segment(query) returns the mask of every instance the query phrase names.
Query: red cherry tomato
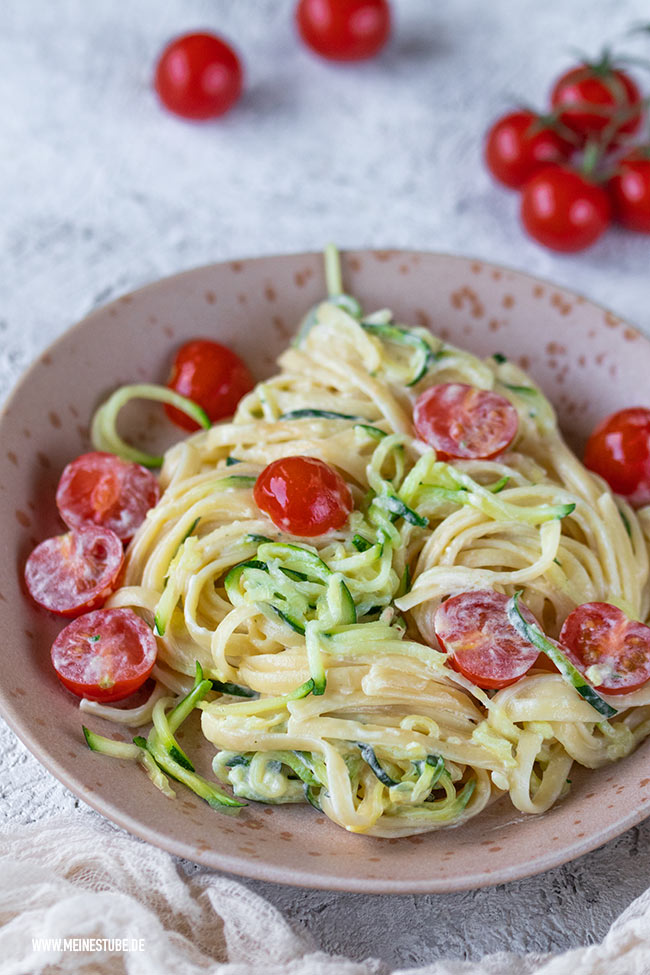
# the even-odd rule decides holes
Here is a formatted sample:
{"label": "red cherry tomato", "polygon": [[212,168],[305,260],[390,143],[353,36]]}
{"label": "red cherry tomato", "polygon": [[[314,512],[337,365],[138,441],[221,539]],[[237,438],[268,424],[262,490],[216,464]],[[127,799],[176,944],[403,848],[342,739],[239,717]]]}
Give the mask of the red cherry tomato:
{"label": "red cherry tomato", "polygon": [[155,476],[145,468],[106,452],[92,452],[82,455],[65,467],[57,488],[56,501],[60,515],[67,526],[74,528],[90,522],[111,529],[124,541],[128,541],[145,518],[146,512],[156,504],[161,494]]}
{"label": "red cherry tomato", "polygon": [[50,538],[38,545],[29,556],[25,569],[25,578],[28,590],[35,601],[52,612],[67,616],[77,616],[101,605],[117,586],[124,559],[123,545],[117,535],[108,528],[87,524],[62,535]]}
{"label": "red cherry tomato", "polygon": [[[488,590],[480,590],[461,593],[448,599],[439,606],[434,616],[434,627],[437,638],[442,647],[450,656],[449,662],[452,667],[481,688],[503,688],[515,682],[533,666],[538,656],[538,650],[520,636],[508,620],[506,613],[507,596]],[[526,607],[521,606],[522,615],[532,625],[537,621]]]}
{"label": "red cherry tomato", "polygon": [[258,477],[254,489],[254,499],[258,507],[268,515],[273,523],[283,531],[296,536],[311,537],[318,536],[342,527],[345,523],[354,506],[350,490],[338,472],[320,459],[306,456],[291,456],[276,460],[267,466]]}
{"label": "red cherry tomato", "polygon": [[152,631],[140,617],[130,609],[99,609],[79,617],[65,627],[55,640],[51,649],[51,659],[57,675],[64,685],[77,696],[104,702],[117,701],[129,696],[143,684],[150,674],[156,659],[157,645]]}
{"label": "red cherry tomato", "polygon": [[573,170],[558,166],[550,166],[533,176],[524,188],[521,200],[521,218],[525,229],[532,238],[550,249],[561,252],[577,252],[593,244],[606,231],[611,219],[611,203],[605,190]]}
{"label": "red cherry tomato", "polygon": [[414,425],[419,438],[434,447],[439,459],[491,459],[507,448],[515,437],[518,427],[517,412],[507,399],[490,391],[459,383],[451,383],[431,387],[419,396],[414,407]]}
{"label": "red cherry tomato", "polygon": [[489,170],[498,181],[511,188],[521,188],[531,176],[550,163],[559,163],[567,161],[574,147],[539,116],[529,111],[522,110],[508,114],[497,120],[487,133],[485,147],[485,159]]}
{"label": "red cherry tomato", "polygon": [[162,103],[171,112],[188,119],[209,119],[222,115],[230,109],[240,96],[243,84],[243,72],[239,58],[230,46],[218,37],[209,33],[193,33],[177,37],[164,50],[160,56],[155,73],[155,88]]}
{"label": "red cherry tomato", "polygon": [[[232,416],[241,398],[254,387],[254,380],[248,368],[238,355],[225,346],[207,339],[195,339],[184,344],[177,352],[168,383],[168,387],[196,402],[205,410],[211,422]],[[166,411],[170,419],[179,426],[190,431],[199,430],[199,425],[185,414],[170,406],[165,406]]]}
{"label": "red cherry tomato", "polygon": [[390,7],[387,0],[300,0],[295,9],[296,24],[302,40],[314,51],[325,58],[338,61],[354,61],[372,57],[385,45],[390,32]]}
{"label": "red cherry tomato", "polygon": [[614,67],[609,60],[604,59],[600,64],[583,64],[570,69],[557,80],[551,92],[551,103],[554,109],[560,110],[559,120],[578,135],[583,140],[599,138],[608,146],[615,144],[620,138],[635,133],[643,121],[643,96],[633,79],[624,71]]}
{"label": "red cherry tomato", "polygon": [[[620,609],[607,603],[594,602],[578,606],[566,619],[560,634],[560,640],[568,657],[581,673],[602,693],[615,695],[627,693],[637,689],[650,679],[650,627],[640,622],[628,619]],[[595,673],[587,674],[590,667],[598,668]]]}
{"label": "red cherry tomato", "polygon": [[603,477],[614,492],[626,498],[632,505],[639,507],[650,503],[650,410],[643,407],[633,407],[615,413],[603,420],[592,433],[585,448],[584,461],[586,467]]}
{"label": "red cherry tomato", "polygon": [[613,202],[615,219],[629,229],[644,233],[650,233],[650,147],[643,147],[627,155],[618,161],[616,173],[609,183],[610,194]]}

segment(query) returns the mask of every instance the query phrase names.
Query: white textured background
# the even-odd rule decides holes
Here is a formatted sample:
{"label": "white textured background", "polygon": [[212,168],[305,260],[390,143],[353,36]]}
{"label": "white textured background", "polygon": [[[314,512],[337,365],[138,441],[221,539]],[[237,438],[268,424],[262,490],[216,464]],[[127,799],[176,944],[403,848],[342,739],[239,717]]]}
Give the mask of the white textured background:
{"label": "white textured background", "polygon": [[[92,307],[144,283],[182,269],[226,258],[318,248],[331,239],[343,246],[408,246],[470,254],[521,268],[568,285],[613,308],[650,334],[650,239],[613,231],[588,253],[569,258],[552,255],[523,238],[516,221],[517,197],[491,185],[480,161],[480,142],[486,124],[516,98],[541,103],[553,76],[567,65],[567,50],[576,47],[595,53],[603,42],[650,15],[641,0],[394,0],[396,26],[390,46],[377,60],[352,67],[316,61],[294,39],[287,0],[0,0],[0,396],[4,396],[39,351]],[[446,896],[374,897],[305,891],[246,881],[297,922],[306,924],[324,950],[406,966],[444,956],[475,957],[492,950],[555,950],[600,939],[615,916],[650,883],[650,826],[648,822],[588,857],[533,879],[490,890]],[[248,69],[246,95],[230,115],[214,123],[190,125],[163,113],[149,89],[156,53],[171,35],[199,27],[219,30],[239,48]],[[0,817],[24,823],[61,811],[80,818],[96,816],[49,775],[2,724],[0,732]],[[634,46],[650,55],[650,39]]]}

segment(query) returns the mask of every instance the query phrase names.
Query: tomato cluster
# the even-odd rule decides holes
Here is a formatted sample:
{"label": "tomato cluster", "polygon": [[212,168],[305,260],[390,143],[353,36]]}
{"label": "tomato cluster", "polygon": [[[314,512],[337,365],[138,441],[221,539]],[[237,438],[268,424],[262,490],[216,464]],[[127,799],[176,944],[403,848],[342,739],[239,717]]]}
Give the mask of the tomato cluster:
{"label": "tomato cluster", "polygon": [[[218,117],[226,113],[241,96],[244,77],[241,59],[227,42],[212,33],[202,32],[181,35],[169,43],[160,56],[155,71],[154,86],[161,101],[168,110],[184,118],[199,120]],[[325,59],[339,61],[355,61],[370,58],[379,52],[388,39],[391,27],[391,12],[388,0],[298,0],[294,12],[295,26],[303,42],[313,51]]]}
{"label": "tomato cluster", "polygon": [[597,62],[582,62],[571,68],[556,80],[551,92],[549,114],[542,114],[526,109],[519,109],[498,119],[488,131],[485,142],[485,158],[488,169],[497,180],[508,187],[521,190],[521,222],[530,236],[548,248],[561,252],[576,252],[588,247],[600,238],[613,221],[633,230],[650,234],[650,146],[636,142],[645,120],[645,104],[642,92],[635,79],[606,51]]}

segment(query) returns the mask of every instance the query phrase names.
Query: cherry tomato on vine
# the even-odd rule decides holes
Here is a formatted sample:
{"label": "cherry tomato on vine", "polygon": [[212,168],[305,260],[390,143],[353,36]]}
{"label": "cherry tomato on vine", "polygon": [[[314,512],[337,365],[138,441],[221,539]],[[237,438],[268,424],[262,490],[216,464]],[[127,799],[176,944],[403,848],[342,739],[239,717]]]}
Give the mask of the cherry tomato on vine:
{"label": "cherry tomato on vine", "polygon": [[605,603],[594,602],[578,606],[566,619],[560,634],[560,640],[568,657],[581,673],[594,685],[597,691],[613,695],[627,693],[635,690],[650,680],[650,627],[638,621],[629,619],[618,607]]}
{"label": "cherry tomato on vine", "polygon": [[56,503],[63,521],[72,528],[88,523],[105,526],[113,531],[125,542],[129,540],[143,521],[148,510],[156,504],[160,496],[158,482],[152,473],[139,465],[124,460],[111,453],[91,452],[77,458],[65,467],[60,479],[56,495]]}
{"label": "cherry tomato on vine", "polygon": [[65,534],[47,539],[38,545],[29,556],[25,568],[25,580],[30,594],[35,601],[52,612],[66,616],[76,616],[101,606],[117,586],[124,560],[123,543],[114,532],[105,527],[86,524]]}
{"label": "cherry tomato on vine", "polygon": [[604,232],[610,224],[612,208],[608,194],[603,187],[591,181],[576,171],[560,166],[549,166],[537,174],[525,185],[521,200],[521,219],[524,227],[531,237],[548,248],[560,252],[577,252],[593,244]]}
{"label": "cherry tomato on vine", "polygon": [[163,50],[156,67],[154,85],[161,101],[168,110],[184,118],[199,120],[221,116],[230,109],[240,96],[243,85],[243,69],[237,54],[225,41],[211,33],[192,33],[177,37]]}
{"label": "cherry tomato on vine", "polygon": [[[233,415],[239,402],[253,387],[255,382],[248,368],[240,357],[225,345],[206,339],[195,339],[186,343],[177,351],[168,383],[168,387],[199,404],[205,411],[210,421],[214,422]],[[166,404],[165,409],[170,419],[185,430],[194,431],[199,429],[199,425],[185,414]]]}
{"label": "cherry tomato on vine", "polygon": [[508,400],[494,392],[459,383],[449,383],[431,387],[419,396],[414,406],[414,424],[418,437],[436,450],[439,459],[446,460],[451,458],[472,459],[491,459],[507,448],[515,437],[518,427],[518,416],[516,410]]}
{"label": "cherry tomato on vine", "polygon": [[560,121],[575,132],[583,141],[594,138],[603,140],[606,146],[616,144],[621,138],[635,133],[643,122],[643,97],[636,83],[624,70],[617,68],[608,55],[604,55],[600,62],[592,63],[583,63],[568,70],[556,81],[551,93],[551,104],[559,113]]}
{"label": "cherry tomato on vine", "polygon": [[556,130],[548,120],[530,111],[519,110],[498,118],[487,133],[485,145],[485,159],[488,169],[499,182],[511,188],[521,188],[538,170],[551,163],[567,162],[574,146]]}
{"label": "cherry tomato on vine", "polygon": [[614,208],[614,214],[617,221],[629,229],[644,233],[650,233],[650,146],[644,146],[630,152],[617,162],[617,171],[610,181],[609,188]]}
{"label": "cherry tomato on vine", "polygon": [[283,531],[296,536],[313,537],[341,528],[345,524],[354,505],[350,489],[337,471],[320,459],[307,456],[291,456],[275,460],[265,468],[258,477],[254,489],[254,500],[258,507],[268,515],[273,523]]}
{"label": "cherry tomato on vine", "polygon": [[[535,664],[539,653],[535,647],[520,636],[509,621],[506,614],[507,596],[490,590],[467,591],[446,600],[437,608],[434,619],[435,634],[443,650],[449,654],[449,664],[480,688],[503,688],[517,681]],[[537,624],[535,618],[526,607],[521,606],[521,612],[528,623]]]}
{"label": "cherry tomato on vine", "polygon": [[372,57],[384,46],[390,34],[391,14],[388,0],[299,0],[295,10],[295,18],[299,34],[307,46],[326,59],[338,61],[354,61]]}
{"label": "cherry tomato on vine", "polygon": [[117,701],[129,696],[143,684],[150,674],[156,659],[157,647],[155,638],[150,628],[133,610],[125,608],[96,610],[79,617],[65,627],[54,641],[51,650],[52,663],[61,682],[77,696],[104,702]]}
{"label": "cherry tomato on vine", "polygon": [[584,465],[604,478],[614,492],[626,498],[630,504],[639,507],[650,503],[650,409],[643,407],[633,407],[616,412],[602,421],[591,434],[587,443],[584,456]]}

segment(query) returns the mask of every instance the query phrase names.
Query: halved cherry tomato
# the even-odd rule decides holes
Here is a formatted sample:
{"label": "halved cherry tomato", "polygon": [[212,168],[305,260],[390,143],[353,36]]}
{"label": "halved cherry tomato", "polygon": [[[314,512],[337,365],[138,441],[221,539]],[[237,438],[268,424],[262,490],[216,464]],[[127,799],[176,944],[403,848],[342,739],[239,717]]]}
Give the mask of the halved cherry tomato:
{"label": "halved cherry tomato", "polygon": [[508,447],[515,437],[518,427],[518,418],[516,410],[508,400],[494,392],[459,383],[448,383],[429,388],[418,397],[414,409],[414,425],[419,438],[435,448],[439,459],[489,459],[496,456]]}
{"label": "halved cherry tomato", "polygon": [[125,542],[129,540],[143,521],[147,511],[158,502],[160,495],[158,483],[154,475],[142,466],[124,460],[112,454],[104,452],[91,452],[82,455],[65,467],[57,488],[56,501],[60,515],[67,526],[73,528],[90,522],[110,528]]}
{"label": "halved cherry tomato", "polygon": [[152,631],[131,608],[99,609],[85,614],[66,626],[54,641],[51,650],[52,663],[61,682],[77,696],[104,702],[120,700],[130,695],[142,685],[150,674],[156,659],[157,645]]}
{"label": "halved cherry tomato", "polygon": [[351,61],[365,59],[373,56],[386,44],[390,31],[390,7],[387,0],[299,0],[295,12],[296,24],[302,40],[314,51],[325,58],[338,61]]}
{"label": "halved cherry tomato", "polygon": [[639,507],[650,503],[650,409],[643,407],[633,407],[615,413],[603,420],[592,433],[587,443],[584,456],[584,465],[604,478],[614,492],[626,498],[630,504]]}
{"label": "halved cherry tomato", "polygon": [[610,181],[609,188],[614,207],[615,219],[625,227],[643,233],[650,233],[650,146],[643,146],[626,155],[617,161],[617,171]]}
{"label": "halved cherry tomato", "polygon": [[320,459],[306,456],[290,456],[274,461],[265,468],[258,477],[254,489],[254,499],[258,507],[267,514],[276,526],[289,534],[305,537],[318,536],[342,527],[353,508],[353,499],[349,488],[338,472]]}
{"label": "halved cherry tomato", "polygon": [[[434,627],[437,639],[449,656],[449,665],[481,688],[503,688],[517,681],[534,665],[538,657],[538,650],[520,636],[508,620],[506,613],[507,596],[488,590],[465,592],[445,600],[438,608],[434,617]],[[526,607],[520,606],[522,614],[528,623],[536,624],[535,618]]]}
{"label": "halved cherry tomato", "polygon": [[521,188],[535,173],[548,164],[568,161],[573,145],[568,141],[542,117],[530,111],[519,110],[498,118],[487,133],[485,147],[485,160],[489,170],[498,181],[511,188]]}
{"label": "halved cherry tomato", "polygon": [[240,96],[243,85],[243,74],[241,62],[231,47],[216,35],[209,33],[193,33],[178,37],[168,44],[160,56],[156,69],[154,85],[161,101],[168,110],[182,117],[192,119],[207,119],[221,116],[230,109]]}
{"label": "halved cherry tomato", "polygon": [[632,134],[638,130],[643,120],[643,96],[635,81],[624,71],[616,67],[607,56],[598,63],[583,63],[565,72],[556,82],[551,93],[551,103],[554,109],[560,110],[559,118],[562,123],[572,130],[583,140],[598,138],[604,139],[607,147],[614,145],[621,137]]}
{"label": "halved cherry tomato", "polygon": [[521,199],[521,218],[524,228],[532,238],[552,250],[569,253],[580,251],[593,244],[606,230],[611,220],[611,202],[604,188],[588,179],[578,172],[562,166],[552,165],[538,172],[524,187]]}
{"label": "halved cherry tomato", "polygon": [[[594,602],[578,606],[566,619],[560,634],[560,641],[567,655],[581,673],[596,686],[597,691],[612,695],[628,693],[640,687],[650,679],[650,626],[628,618],[618,607],[606,603]],[[588,674],[591,667],[596,669]]]}
{"label": "halved cherry tomato", "polygon": [[[167,386],[199,404],[206,412],[211,422],[232,416],[241,398],[253,388],[255,382],[248,368],[239,356],[226,346],[207,339],[195,339],[184,344],[177,352]],[[170,419],[179,426],[189,431],[199,430],[198,424],[186,415],[168,404],[165,408]]]}
{"label": "halved cherry tomato", "polygon": [[72,530],[65,534],[47,539],[36,547],[27,560],[25,571],[26,584],[32,598],[43,607],[57,614],[68,616],[77,616],[102,605],[105,600],[116,588],[124,560],[123,543],[113,531],[105,527],[88,524]]}

